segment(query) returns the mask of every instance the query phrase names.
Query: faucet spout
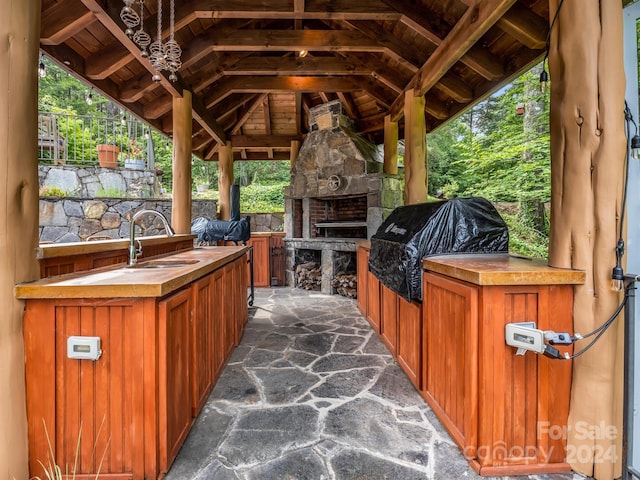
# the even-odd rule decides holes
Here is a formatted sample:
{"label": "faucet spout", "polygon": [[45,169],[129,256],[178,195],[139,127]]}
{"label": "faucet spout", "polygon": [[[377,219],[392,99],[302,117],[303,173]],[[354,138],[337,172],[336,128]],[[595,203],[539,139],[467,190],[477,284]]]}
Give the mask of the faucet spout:
{"label": "faucet spout", "polygon": [[139,239],[136,246],[135,233],[135,221],[141,216],[145,214],[153,214],[160,218],[166,233],[168,237],[174,236],[175,234],[166,217],[159,211],[148,209],[144,209],[136,212],[132,217],[130,223],[130,238],[129,253],[128,266],[136,265],[138,256],[142,253],[142,247]]}

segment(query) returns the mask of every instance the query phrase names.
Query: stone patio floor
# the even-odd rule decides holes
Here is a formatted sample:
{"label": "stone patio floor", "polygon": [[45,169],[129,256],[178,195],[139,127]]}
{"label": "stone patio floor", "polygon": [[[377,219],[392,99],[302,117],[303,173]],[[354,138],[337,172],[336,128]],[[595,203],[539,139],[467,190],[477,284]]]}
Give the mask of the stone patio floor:
{"label": "stone patio floor", "polygon": [[[165,480],[321,480],[382,479],[397,480],[430,479],[440,480],[481,479],[468,466],[460,451],[360,313],[354,300],[290,288],[258,289],[241,344],[235,349]],[[585,478],[577,474],[549,474],[515,477],[493,477],[538,480],[571,480]]]}

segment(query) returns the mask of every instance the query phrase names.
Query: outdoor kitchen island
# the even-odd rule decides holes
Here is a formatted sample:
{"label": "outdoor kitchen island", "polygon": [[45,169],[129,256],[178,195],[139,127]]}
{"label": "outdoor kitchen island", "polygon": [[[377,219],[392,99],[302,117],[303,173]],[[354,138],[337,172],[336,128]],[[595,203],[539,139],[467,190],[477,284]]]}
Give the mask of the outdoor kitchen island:
{"label": "outdoor kitchen island", "polygon": [[[103,453],[107,452],[100,470],[100,478],[141,479],[159,478],[168,470],[230,353],[241,337],[247,318],[247,246],[194,248],[143,261],[132,267],[123,264],[62,275],[15,286],[16,297],[27,300],[24,325],[29,439],[30,475],[44,476],[39,461],[46,464],[52,450],[56,464],[73,466],[78,448],[78,474],[96,474]],[[89,359],[97,351],[97,359]]]}
{"label": "outdoor kitchen island", "polygon": [[[358,246],[358,305],[412,382],[459,446],[471,467],[483,476],[555,473],[571,470],[566,459],[566,436],[552,433],[567,428],[572,361],[551,359],[531,352],[521,355],[505,344],[505,327],[506,323],[535,322],[538,329],[573,333],[572,311],[573,286],[584,282],[585,272],[552,268],[544,260],[515,257],[508,254],[454,254],[428,257],[422,260],[422,302],[408,302],[385,285],[368,270],[369,242],[359,241]],[[570,348],[557,346],[561,353],[570,352]]]}

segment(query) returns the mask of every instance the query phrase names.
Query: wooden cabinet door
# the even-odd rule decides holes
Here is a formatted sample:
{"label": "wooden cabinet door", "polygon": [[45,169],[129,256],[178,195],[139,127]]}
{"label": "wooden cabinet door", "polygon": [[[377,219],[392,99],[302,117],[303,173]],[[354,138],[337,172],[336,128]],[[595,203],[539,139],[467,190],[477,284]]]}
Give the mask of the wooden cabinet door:
{"label": "wooden cabinet door", "polygon": [[226,324],[225,319],[228,302],[225,301],[224,277],[222,268],[213,272],[212,276],[213,288],[212,292],[213,294],[212,302],[213,314],[214,339],[213,374],[214,380],[218,378],[224,365],[226,358],[226,349],[224,345],[226,337]]}
{"label": "wooden cabinet door", "polygon": [[380,281],[372,273],[368,272],[367,275],[367,313],[366,317],[373,329],[378,333],[380,332]]}
{"label": "wooden cabinet door", "polygon": [[213,385],[214,375],[213,371],[215,362],[214,358],[215,352],[213,305],[213,287],[212,274],[195,282],[192,286],[192,305],[193,313],[191,321],[191,346],[190,350],[191,362],[191,372],[192,416],[195,417],[204,403]]}
{"label": "wooden cabinet door", "polygon": [[236,334],[236,320],[237,292],[234,284],[233,263],[229,263],[223,267],[223,315],[224,330],[223,343],[224,360],[225,362],[234,347]]}
{"label": "wooden cabinet door", "polygon": [[357,247],[357,303],[360,311],[366,318],[367,312],[367,287],[368,269],[369,251],[363,247]]}
{"label": "wooden cabinet door", "polygon": [[[271,276],[270,268],[269,237],[253,237],[249,239],[248,244],[253,247],[254,282],[254,286],[259,287],[266,287],[270,286]],[[247,273],[249,267],[247,265]]]}
{"label": "wooden cabinet door", "polygon": [[158,418],[159,438],[160,472],[166,472],[171,464],[188,433],[192,420],[191,386],[189,381],[190,363],[190,342],[191,330],[190,326],[191,306],[191,290],[187,288],[158,303],[159,318],[158,345],[158,377],[159,413]]}
{"label": "wooden cabinet door", "polygon": [[422,357],[422,312],[421,305],[416,302],[409,302],[400,296],[396,295],[398,307],[397,328],[397,359],[399,364],[417,389],[421,389],[422,377],[421,373],[422,369],[421,361]]}
{"label": "wooden cabinet door", "polygon": [[[423,279],[424,348],[426,353],[423,363],[425,381],[422,392],[424,397],[450,433],[456,442],[469,458],[475,457],[478,435],[478,343],[478,287],[435,274],[425,273]],[[504,342],[504,329],[499,342]]]}
{"label": "wooden cabinet door", "polygon": [[391,353],[397,357],[398,331],[398,295],[387,287],[381,284],[380,286],[381,298],[381,309],[380,332],[381,338]]}
{"label": "wooden cabinet door", "polygon": [[234,295],[236,303],[235,314],[235,318],[236,322],[235,327],[235,345],[239,345],[248,316],[247,291],[247,270],[245,265],[246,263],[247,256],[243,256],[233,262],[233,272],[234,276],[233,283],[236,289],[236,294]]}

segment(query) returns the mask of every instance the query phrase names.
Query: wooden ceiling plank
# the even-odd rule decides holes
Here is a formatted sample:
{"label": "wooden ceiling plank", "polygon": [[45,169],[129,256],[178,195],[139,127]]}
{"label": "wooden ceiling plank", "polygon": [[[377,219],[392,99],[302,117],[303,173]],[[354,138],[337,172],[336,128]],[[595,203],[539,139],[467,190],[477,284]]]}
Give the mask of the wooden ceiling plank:
{"label": "wooden ceiling plank", "polygon": [[226,75],[276,75],[280,76],[311,75],[371,75],[372,69],[362,65],[355,65],[347,60],[340,59],[333,57],[314,57],[308,56],[303,58],[299,57],[291,57],[273,58],[265,59],[265,57],[247,57],[224,69],[223,72]]}
{"label": "wooden ceiling plank", "polygon": [[284,77],[273,77],[263,76],[249,77],[240,76],[236,77],[230,77],[220,82],[216,85],[212,87],[213,95],[208,98],[206,105],[209,108],[218,103],[232,93],[254,93],[295,91],[311,93],[321,91],[325,92],[348,91],[354,91],[360,89],[351,78],[345,77],[296,76]]}
{"label": "wooden ceiling plank", "polygon": [[131,79],[126,81],[120,91],[120,97],[123,102],[130,103],[136,102],[142,98],[147,93],[152,91],[159,86],[156,82],[153,82],[150,75],[146,71]]}
{"label": "wooden ceiling plank", "polygon": [[323,92],[318,92],[318,94],[323,102],[323,103],[327,103],[330,101],[328,96],[327,93]]}
{"label": "wooden ceiling plank", "polygon": [[[431,42],[436,46],[440,46],[443,40],[440,36],[433,31],[428,17],[418,9],[417,10],[411,0],[381,0],[402,13],[401,22],[426,39]],[[505,74],[502,64],[488,52],[483,49],[476,47],[471,47],[467,53],[460,58],[461,62],[488,80],[496,80]]]}
{"label": "wooden ceiling plank", "polygon": [[172,110],[173,106],[173,96],[165,94],[161,96],[152,102],[148,103],[144,108],[144,114],[145,118],[157,119],[163,116]]}
{"label": "wooden ceiling plank", "polygon": [[269,103],[269,98],[268,94],[264,95],[262,100],[265,131],[266,135],[272,135],[271,120],[271,115]]}
{"label": "wooden ceiling plank", "polygon": [[[546,34],[548,30],[548,21],[537,15],[530,10],[524,7],[519,4],[515,4],[496,22],[496,26],[530,49],[538,50],[544,48],[546,44]],[[462,0],[467,6],[471,6],[476,2],[473,0]]]}
{"label": "wooden ceiling plank", "polygon": [[41,14],[47,20],[42,22],[42,28],[40,34],[40,43],[44,45],[59,45],[90,25],[97,20],[91,11],[87,10],[80,0],[62,0],[53,5]]}
{"label": "wooden ceiling plank", "polygon": [[302,29],[303,25],[302,22],[302,18],[298,17],[298,15],[303,14],[305,10],[305,0],[294,0],[294,13],[296,16],[294,22],[294,28],[297,30]]}
{"label": "wooden ceiling plank", "polygon": [[97,52],[86,59],[86,73],[87,77],[96,80],[105,79],[122,68],[134,60],[134,55],[129,51],[121,46],[120,41],[116,41],[106,47],[102,51]]}
{"label": "wooden ceiling plank", "polygon": [[337,92],[338,99],[340,100],[348,116],[354,121],[358,119],[360,115],[359,114],[357,107],[350,94],[341,92]]}
{"label": "wooden ceiling plank", "polygon": [[[234,161],[260,161],[279,160],[283,160],[290,161],[290,155],[288,151],[273,151],[272,155],[273,156],[269,157],[269,153],[266,149],[265,152],[250,151],[246,151],[246,156],[244,159],[240,150],[234,150],[233,153]],[[218,161],[218,152],[211,154],[211,158],[207,158],[207,160]]]}
{"label": "wooden ceiling plank", "polygon": [[264,99],[268,97],[268,94],[263,94],[259,96],[241,112],[237,123],[231,131],[231,135],[235,135],[239,133],[242,127],[250,117],[257,108],[262,104]]}
{"label": "wooden ceiling plank", "polygon": [[[473,44],[481,38],[510,7],[514,4],[516,0],[479,0],[473,7],[469,7],[465,13],[436,50],[420,69],[404,91],[414,88],[416,95],[423,95],[441,79],[447,72],[469,49]],[[394,102],[390,110],[392,120],[396,121],[400,118],[404,103],[404,94],[400,94]]]}
{"label": "wooden ceiling plank", "polygon": [[223,116],[236,111],[244,107],[258,98],[258,94],[252,93],[247,93],[245,94],[240,94],[228,97],[223,101],[218,104],[214,108],[209,111],[212,116],[220,121]]}
{"label": "wooden ceiling plank", "polygon": [[295,140],[300,141],[301,137],[297,135],[274,135],[269,134],[265,135],[233,135],[229,136],[233,149],[248,148],[290,148],[291,142]]}
{"label": "wooden ceiling plank", "polygon": [[[181,16],[186,17],[190,13],[200,18],[215,19],[245,18],[258,19],[297,19],[301,20],[310,19],[342,19],[383,20],[397,21],[400,16],[395,10],[379,0],[371,0],[367,2],[337,2],[333,0],[307,0],[303,9],[297,10],[294,5],[293,10],[291,0],[275,0],[259,1],[237,0],[200,0],[191,6],[191,11],[180,12]],[[177,21],[176,26],[184,24]],[[176,18],[181,18],[177,11]]]}
{"label": "wooden ceiling plank", "polygon": [[201,101],[200,97],[193,95],[192,98],[192,116],[213,138],[218,143],[225,144],[227,140],[227,136],[221,126],[217,122],[213,115],[212,117]]}
{"label": "wooden ceiling plank", "polygon": [[385,85],[398,93],[402,91],[412,77],[403,75],[398,70],[392,68],[374,56],[362,53],[350,52],[341,52],[339,53],[349,64],[354,64],[356,69],[371,70],[371,76]]}
{"label": "wooden ceiling plank", "polygon": [[238,30],[226,35],[222,35],[215,29],[212,35],[213,51],[293,51],[297,52],[302,50],[313,51],[354,51],[383,52],[387,48],[379,43],[376,39],[364,35],[360,32],[348,30],[276,30],[263,29],[259,30]]}
{"label": "wooden ceiling plank", "polygon": [[375,80],[371,79],[365,79],[362,77],[356,77],[352,79],[353,83],[359,86],[363,90],[367,92],[371,97],[375,99],[376,103],[385,108],[386,109],[390,108],[393,102],[389,98],[388,94]]}
{"label": "wooden ceiling plank", "polygon": [[377,40],[377,42],[385,47],[385,53],[408,68],[417,71],[418,67],[422,65],[424,61],[424,57],[420,55],[420,51],[401,41],[396,37],[382,28],[377,24],[373,22],[363,21],[348,21],[347,23],[373,40]]}
{"label": "wooden ceiling plank", "polygon": [[219,54],[215,53],[211,54],[212,59],[217,59],[217,61],[213,61],[197,72],[192,87],[193,92],[198,93],[217,81],[221,79],[224,75],[224,70],[227,69],[232,68],[237,62],[252,54],[249,52],[238,52],[236,53]]}
{"label": "wooden ceiling plank", "polygon": [[65,44],[59,45],[43,45],[40,49],[51,58],[59,61],[60,66],[66,70],[73,72],[83,77],[86,77],[85,72],[85,59],[71,48]]}
{"label": "wooden ceiling plank", "polygon": [[449,96],[458,103],[468,103],[472,101],[474,97],[473,91],[467,84],[451,73],[447,73],[436,83],[435,87],[442,92]]}
{"label": "wooden ceiling plank", "polygon": [[302,123],[303,119],[302,100],[302,92],[294,92],[295,104],[295,109],[296,127],[296,131],[299,136],[304,130]]}

